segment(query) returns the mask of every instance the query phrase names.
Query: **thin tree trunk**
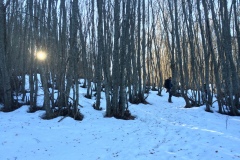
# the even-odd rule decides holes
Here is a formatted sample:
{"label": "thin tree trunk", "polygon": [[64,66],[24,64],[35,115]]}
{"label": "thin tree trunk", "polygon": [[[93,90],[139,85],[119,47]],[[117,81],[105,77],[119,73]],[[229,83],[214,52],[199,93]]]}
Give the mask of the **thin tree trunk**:
{"label": "thin tree trunk", "polygon": [[181,55],[182,54],[180,44],[179,32],[178,19],[177,4],[177,0],[174,0],[174,6],[175,10],[174,8],[175,13],[174,11],[175,19],[175,28],[176,44],[176,52],[178,56],[179,71],[180,75],[181,91],[181,93],[186,103],[186,108],[191,107],[191,105],[189,101],[188,97],[186,93],[184,93],[184,90],[183,85],[185,84],[184,79],[182,64],[182,60]]}
{"label": "thin tree trunk", "polygon": [[120,19],[120,2],[119,0],[115,0],[114,5],[114,36],[113,61],[113,69],[112,78],[113,86],[112,90],[113,94],[112,99],[113,115],[117,115],[119,107],[118,105],[119,93],[119,57],[119,47],[120,29],[119,23]]}
{"label": "thin tree trunk", "polygon": [[[223,66],[225,65],[222,47],[222,43],[220,37],[219,28],[218,23],[216,18],[216,14],[214,10],[212,0],[210,4],[211,8],[211,13],[213,18],[213,22],[214,32],[216,36],[217,46],[217,50],[219,58],[217,58],[222,60],[223,61],[219,61],[218,63],[220,62],[220,64],[217,64],[217,60],[216,56],[213,50],[212,38],[211,33],[209,28],[207,29],[206,30],[206,35],[208,35],[209,41],[207,38],[207,42],[208,40],[210,44],[208,44],[208,45],[211,51],[213,57],[214,69],[215,78],[217,90],[217,96],[219,111],[219,113],[222,113],[223,111],[223,100],[224,98],[221,89],[221,85],[219,71],[219,65]],[[220,74],[224,73],[224,70],[226,69],[222,69],[222,73]],[[199,11],[200,13],[200,8]],[[205,20],[207,20],[206,18]],[[209,22],[207,23],[209,24]],[[211,26],[207,26],[209,27]]]}
{"label": "thin tree trunk", "polygon": [[[104,29],[104,34],[101,34],[99,38],[100,38],[99,41],[100,39],[99,45],[102,45],[102,48],[104,48],[104,50],[102,50],[102,58],[103,62],[102,64],[104,76],[104,85],[105,89],[106,105],[106,115],[107,117],[111,117],[113,113],[112,114],[111,96],[111,89],[112,85],[110,75],[111,75],[110,68],[111,68],[110,63],[111,52],[112,46],[111,41],[110,24],[110,20],[111,20],[107,13],[108,11],[110,14],[110,2],[108,2],[108,10],[107,12],[105,7],[103,7],[104,26],[105,30]],[[102,33],[103,33],[103,31],[99,32]],[[104,44],[102,43],[105,42]],[[103,36],[104,35],[106,36]]]}
{"label": "thin tree trunk", "polygon": [[[145,0],[143,0],[142,3],[142,71],[143,73],[141,88],[142,86],[141,99],[142,104],[145,100],[144,97],[144,95],[146,88],[146,80],[147,76],[146,71],[146,38],[145,23]],[[141,77],[140,78],[141,80]]]}
{"label": "thin tree trunk", "polygon": [[142,74],[141,53],[141,0],[138,0],[138,7],[137,11],[138,15],[137,24],[137,64],[138,80],[138,94],[137,96],[140,103],[143,99],[142,90]]}
{"label": "thin tree trunk", "polygon": [[130,44],[131,44],[129,48],[130,52],[130,58],[132,62],[132,75],[131,82],[132,86],[130,86],[130,89],[132,90],[131,94],[132,93],[129,98],[129,101],[132,103],[138,103],[138,88],[137,88],[139,81],[138,83],[137,67],[136,56],[135,39],[135,20],[136,6],[136,2],[138,1],[134,1],[132,4],[132,10],[130,22]]}
{"label": "thin tree trunk", "polygon": [[103,43],[103,24],[102,9],[104,5],[103,4],[103,0],[99,0],[98,2],[97,0],[98,17],[99,15],[98,22],[98,48],[96,66],[96,74],[97,90],[96,95],[97,93],[96,100],[95,109],[100,110],[100,103],[101,95],[102,77],[102,63],[102,59],[101,59],[104,48]]}
{"label": "thin tree trunk", "polygon": [[225,0],[221,1],[220,2],[220,11],[222,15],[222,29],[223,49],[225,53],[226,59],[226,68],[227,66],[226,78],[228,89],[225,90],[229,92],[230,106],[230,114],[234,115],[238,115],[239,114],[234,102],[233,96],[237,95],[237,92],[239,92],[239,86],[236,69],[233,59],[232,52],[232,42],[230,26],[230,19],[228,10],[227,1]]}
{"label": "thin tree trunk", "polygon": [[9,70],[8,72],[6,57],[6,6],[4,6],[4,4],[3,0],[0,0],[0,72],[2,75],[2,82],[4,101],[4,110],[9,111],[11,111],[13,108],[12,104],[13,100],[12,93],[11,94],[12,89],[11,88]]}
{"label": "thin tree trunk", "polygon": [[207,33],[210,33],[210,26],[208,16],[207,5],[205,0],[202,0],[202,2],[204,9],[205,16],[206,34],[207,32],[206,37],[206,39],[208,43],[207,42],[208,46],[208,51],[206,52],[204,52],[205,69],[205,77],[206,91],[208,95],[206,106],[206,111],[210,112],[211,111],[210,106],[210,99],[211,101],[209,94],[210,96],[209,83],[209,66],[210,54],[212,50],[212,46],[211,44],[212,40],[209,34]]}

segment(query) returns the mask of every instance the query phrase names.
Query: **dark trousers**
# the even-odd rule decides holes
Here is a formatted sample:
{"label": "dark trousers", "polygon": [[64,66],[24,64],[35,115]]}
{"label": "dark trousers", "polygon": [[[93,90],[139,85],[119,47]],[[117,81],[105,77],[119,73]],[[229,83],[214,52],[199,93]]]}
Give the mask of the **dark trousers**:
{"label": "dark trousers", "polygon": [[169,95],[168,102],[172,102],[171,97],[172,99],[172,93],[170,89],[169,91]]}

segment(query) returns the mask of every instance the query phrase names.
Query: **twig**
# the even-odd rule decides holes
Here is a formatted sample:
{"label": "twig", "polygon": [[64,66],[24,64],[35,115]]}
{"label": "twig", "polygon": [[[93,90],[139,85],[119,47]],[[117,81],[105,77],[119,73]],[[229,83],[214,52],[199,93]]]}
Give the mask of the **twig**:
{"label": "twig", "polygon": [[62,117],[58,122],[62,121],[62,120],[68,116],[67,114],[66,116]]}
{"label": "twig", "polygon": [[[69,96],[70,99],[74,101],[74,99],[73,98]],[[83,106],[78,103],[79,106],[83,108]]]}

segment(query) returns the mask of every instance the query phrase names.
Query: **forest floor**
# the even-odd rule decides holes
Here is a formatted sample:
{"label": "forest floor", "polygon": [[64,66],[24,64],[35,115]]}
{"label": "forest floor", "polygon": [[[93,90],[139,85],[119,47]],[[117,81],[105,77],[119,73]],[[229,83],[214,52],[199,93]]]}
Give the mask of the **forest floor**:
{"label": "forest floor", "polygon": [[[44,159],[51,160],[62,160],[66,159],[73,160],[78,160],[82,159],[89,160],[108,160],[112,159],[121,160],[127,159],[132,160],[166,160],[170,159],[183,160],[204,160],[208,159],[215,160],[233,160],[240,159],[240,117],[233,117],[217,113],[217,104],[211,108],[214,112],[210,113],[205,111],[205,106],[190,108],[186,109],[183,98],[173,97],[173,103],[167,103],[168,95],[163,90],[163,96],[158,96],[156,91],[151,91],[147,99],[150,104],[129,104],[129,109],[132,115],[136,117],[134,120],[122,120],[114,118],[104,118],[105,112],[105,102],[104,93],[102,93],[101,106],[104,109],[100,111],[94,110],[92,106],[95,101],[95,97],[88,99],[84,98],[85,89],[80,88],[80,104],[84,107],[79,110],[84,116],[83,121],[77,121],[69,117],[65,118],[59,122],[62,117],[58,117],[50,120],[43,120],[44,111],[37,111],[33,113],[28,113],[29,106],[24,106],[12,112],[0,112],[0,160],[40,160]],[[40,106],[43,102],[43,97],[39,96],[38,102]]]}

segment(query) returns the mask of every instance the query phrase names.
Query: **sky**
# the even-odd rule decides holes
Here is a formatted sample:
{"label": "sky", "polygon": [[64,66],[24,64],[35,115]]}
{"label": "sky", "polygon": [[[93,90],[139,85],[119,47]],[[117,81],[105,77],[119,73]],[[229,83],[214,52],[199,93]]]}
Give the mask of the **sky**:
{"label": "sky", "polygon": [[[77,121],[69,117],[65,118],[59,122],[62,117],[58,117],[50,120],[44,120],[40,117],[44,114],[44,111],[38,111],[34,113],[28,113],[29,106],[23,106],[15,111],[6,113],[0,111],[0,160],[67,160],[142,160],[222,160],[235,160],[240,159],[240,117],[233,117],[217,113],[217,103],[212,107],[213,113],[205,112],[205,106],[190,108],[184,108],[185,103],[183,98],[172,97],[173,103],[168,103],[168,95],[163,91],[163,97],[159,97],[155,91],[151,91],[147,99],[150,104],[141,104],[137,105],[128,103],[131,114],[135,116],[135,120],[123,120],[112,118],[105,118],[105,100],[104,93],[102,93],[101,106],[104,110],[98,111],[93,109],[92,105],[95,101],[95,98],[89,99],[84,98],[85,89],[80,88],[80,104],[84,107],[79,109],[85,118],[81,121]],[[38,102],[41,105],[43,98],[39,96]],[[39,95],[42,95],[43,91],[39,88]]]}

